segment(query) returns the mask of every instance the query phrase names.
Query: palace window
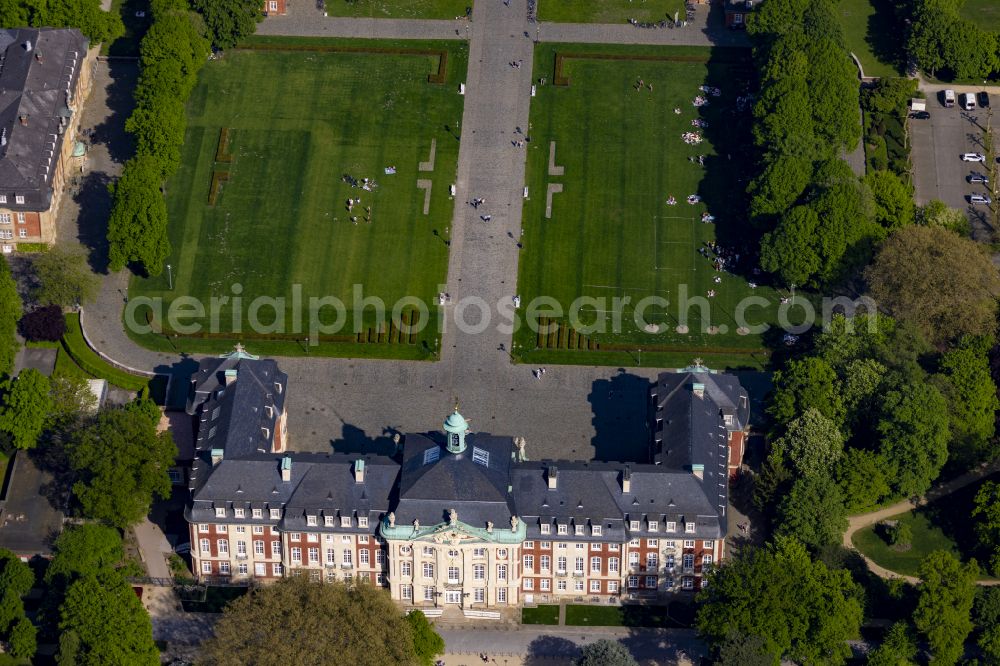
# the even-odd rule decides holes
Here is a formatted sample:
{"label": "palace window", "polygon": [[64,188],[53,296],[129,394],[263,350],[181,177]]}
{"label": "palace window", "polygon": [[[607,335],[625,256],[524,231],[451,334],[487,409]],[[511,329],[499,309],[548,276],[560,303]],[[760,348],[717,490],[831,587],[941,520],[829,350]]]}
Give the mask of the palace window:
{"label": "palace window", "polygon": [[228,555],[229,553],[228,541],[225,539],[220,539],[217,543],[218,551],[220,555]]}
{"label": "palace window", "polygon": [[497,566],[497,576],[498,580],[507,580],[507,565],[502,564]]}
{"label": "palace window", "polygon": [[608,593],[617,593],[618,591],[619,585],[618,581],[607,581],[607,589]]}
{"label": "palace window", "polygon": [[307,526],[317,526],[317,516],[313,515],[307,515]]}
{"label": "palace window", "polygon": [[455,566],[449,566],[447,569],[448,583],[459,583],[460,579],[459,577],[460,575],[459,567]]}
{"label": "palace window", "polygon": [[602,534],[602,526],[597,524],[593,524],[595,525],[592,525],[592,536],[601,536]]}
{"label": "palace window", "polygon": [[560,535],[566,535],[568,532],[568,528],[566,524],[561,524],[557,525],[557,533]]}
{"label": "palace window", "polygon": [[411,576],[411,562],[405,561],[400,563],[400,575],[407,577]]}
{"label": "palace window", "polygon": [[477,603],[485,603],[485,588],[479,587],[474,589],[474,601]]}
{"label": "palace window", "polygon": [[547,523],[542,523],[540,526],[540,533],[544,535],[547,535],[551,533],[551,525]]}
{"label": "palace window", "polygon": [[255,519],[261,519],[262,517],[262,509],[257,508],[253,508],[255,509],[252,509],[252,518]]}
{"label": "palace window", "polygon": [[412,600],[413,594],[413,589],[411,585],[401,585],[401,595],[402,599],[407,600]]}
{"label": "palace window", "polygon": [[667,532],[675,532],[676,530],[676,523],[671,521],[668,521],[665,528]]}
{"label": "palace window", "polygon": [[235,508],[234,510],[234,514],[235,518],[244,518],[245,516],[245,510],[242,508]]}
{"label": "palace window", "polygon": [[370,563],[370,555],[368,549],[361,549],[359,552],[359,562],[361,565],[368,566]]}
{"label": "palace window", "polygon": [[534,589],[534,580],[531,578],[525,578],[523,581],[523,590],[530,591]]}
{"label": "palace window", "polygon": [[428,562],[424,562],[422,566],[422,571],[424,579],[433,579],[434,575],[434,565]]}
{"label": "palace window", "polygon": [[313,565],[317,565],[319,562],[319,549],[313,547],[308,549],[308,556],[309,564]]}
{"label": "palace window", "polygon": [[485,580],[485,565],[481,564],[474,564],[473,567],[473,576],[474,580]]}
{"label": "palace window", "polygon": [[655,576],[646,576],[645,581],[645,587],[648,589],[655,589],[657,586],[657,580]]}
{"label": "palace window", "polygon": [[608,567],[609,573],[618,573],[620,569],[620,562],[619,558],[613,557],[608,559]]}
{"label": "palace window", "polygon": [[526,571],[532,571],[534,567],[534,555],[523,555],[523,566]]}
{"label": "palace window", "polygon": [[302,558],[302,551],[300,547],[292,547],[291,550],[291,559],[293,563],[297,563],[301,564]]}
{"label": "palace window", "polygon": [[550,556],[546,555],[540,555],[540,567],[541,571],[546,572],[550,571],[550,564],[551,560]]}
{"label": "palace window", "polygon": [[590,591],[593,593],[600,593],[601,589],[601,580],[592,580],[590,583]]}
{"label": "palace window", "polygon": [[231,572],[231,567],[230,562],[219,562],[219,568],[220,574],[225,575],[229,575]]}
{"label": "palace window", "polygon": [[551,583],[550,579],[545,578],[540,580],[540,590],[545,591],[549,591]]}
{"label": "palace window", "polygon": [[602,568],[601,559],[600,557],[591,557],[591,572],[595,573],[600,574]]}

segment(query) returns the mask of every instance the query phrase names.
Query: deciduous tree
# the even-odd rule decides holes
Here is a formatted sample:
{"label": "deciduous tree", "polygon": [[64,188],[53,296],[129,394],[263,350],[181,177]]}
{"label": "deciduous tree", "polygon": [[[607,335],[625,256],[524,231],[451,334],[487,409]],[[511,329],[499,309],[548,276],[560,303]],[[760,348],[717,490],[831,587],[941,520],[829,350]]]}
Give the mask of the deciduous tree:
{"label": "deciduous tree", "polygon": [[947,406],[939,391],[929,384],[920,383],[904,385],[886,393],[876,428],[880,436],[878,451],[886,461],[887,477],[896,493],[905,496],[918,496],[924,493],[937,477],[948,456],[947,446],[949,437]]}
{"label": "deciduous tree", "polygon": [[22,315],[22,301],[8,264],[5,258],[0,260],[0,375],[9,374],[13,369],[15,356],[19,347],[19,344],[16,337],[17,325]]}
{"label": "deciduous tree", "polygon": [[425,666],[432,666],[436,656],[444,652],[445,644],[443,639],[435,630],[422,611],[415,610],[408,613],[404,618],[411,628],[414,647],[418,661]]}
{"label": "deciduous tree", "polygon": [[[215,637],[203,645],[202,656],[209,666],[241,666],[245,664],[315,664],[346,663],[360,666],[403,665],[418,663],[410,627],[385,590],[364,583],[349,587],[341,583],[313,583],[302,577],[293,577],[255,590],[229,604],[215,627]],[[273,630],[277,626],[282,626],[282,639],[275,642]]]}
{"label": "deciduous tree", "polygon": [[859,636],[862,614],[862,591],[846,570],[830,570],[823,562],[813,561],[803,545],[794,539],[779,536],[775,542],[757,550],[747,549],[709,574],[709,584],[699,595],[701,606],[697,618],[698,631],[713,646],[722,645],[730,634],[760,636],[765,642],[765,652],[804,663],[841,664],[851,654],[846,641]]}
{"label": "deciduous tree", "polygon": [[878,647],[868,653],[867,666],[909,666],[914,663],[917,653],[917,645],[910,632],[909,626],[904,622],[896,622],[889,630]]}
{"label": "deciduous tree", "polygon": [[996,330],[997,297],[1000,293],[1000,277],[985,248],[969,239],[962,238],[941,227],[911,226],[896,230],[883,245],[874,262],[866,271],[872,294],[881,309],[898,319],[913,323],[927,339],[939,344],[968,335],[993,335]]}
{"label": "deciduous tree", "polygon": [[170,245],[167,235],[167,215],[165,202],[160,189],[162,177],[161,164],[152,155],[138,155],[126,164],[121,177],[113,187],[114,202],[108,224],[109,257],[111,270],[118,271],[130,263],[139,264],[150,275],[159,275],[170,250]]}
{"label": "deciduous tree", "polygon": [[915,208],[912,187],[905,184],[895,173],[885,170],[869,172],[864,178],[873,195],[875,206],[875,221],[886,229],[892,229],[912,224],[915,220]]}
{"label": "deciduous tree", "polygon": [[45,305],[54,305],[66,307],[89,303],[96,297],[100,284],[99,279],[91,270],[82,247],[66,248],[57,245],[44,252],[37,255],[32,262],[32,267],[39,285],[31,295],[39,303]]}
{"label": "deciduous tree", "polygon": [[171,485],[168,472],[177,455],[177,448],[168,430],[157,434],[155,425],[140,411],[120,408],[102,411],[94,421],[74,435],[67,443],[68,460],[80,479],[72,487],[87,516],[123,529],[142,519],[148,512],[153,496],[165,497],[169,494]]}
{"label": "deciduous tree", "polygon": [[784,369],[775,373],[774,380],[775,386],[768,411],[778,424],[787,424],[812,409],[833,422],[835,429],[844,419],[844,408],[842,400],[842,388],[837,374],[827,362],[818,357],[807,357],[803,359],[790,361]]}
{"label": "deciduous tree", "polygon": [[20,372],[18,376],[7,380],[0,385],[2,400],[0,407],[0,430],[9,434],[15,447],[22,449],[29,449],[35,447],[44,429],[51,410],[50,386],[48,378],[36,370],[29,368]]}
{"label": "deciduous tree", "polygon": [[576,662],[578,666],[638,666],[638,662],[634,659],[628,649],[620,642],[608,639],[600,639],[583,647],[581,651],[581,655]]}
{"label": "deciduous tree", "polygon": [[974,560],[965,564],[961,563],[954,554],[944,551],[935,551],[925,558],[919,569],[920,584],[918,604],[913,616],[915,626],[929,643],[934,662],[946,665],[956,664],[963,654],[965,640],[974,627],[970,618],[975,596],[975,582],[979,575],[979,570]]}
{"label": "deciduous tree", "polygon": [[926,226],[935,226],[947,229],[963,237],[970,236],[970,225],[968,217],[965,212],[959,209],[949,208],[944,202],[935,199],[916,209],[916,223]]}
{"label": "deciduous tree", "polygon": [[840,488],[828,474],[800,477],[794,482],[789,492],[780,505],[777,534],[796,538],[815,551],[827,546],[838,543],[847,527],[846,509]]}
{"label": "deciduous tree", "polygon": [[65,318],[61,307],[56,304],[37,308],[23,316],[19,323],[19,330],[26,340],[33,341],[57,341],[64,335],[66,328]]}
{"label": "deciduous tree", "polygon": [[827,476],[842,454],[844,444],[842,435],[833,421],[822,414],[815,408],[809,407],[799,417],[794,419],[788,424],[785,434],[774,442],[774,448],[782,450],[783,458],[789,462],[794,473],[800,477]]}
{"label": "deciduous tree", "polygon": [[863,449],[851,448],[846,450],[835,468],[835,476],[845,502],[845,507],[849,513],[858,513],[874,509],[884,499],[890,495],[891,490],[885,475],[886,462],[877,454]]}
{"label": "deciduous tree", "polygon": [[59,661],[66,664],[72,656],[74,663],[86,666],[95,666],[109,664],[121,664],[157,666],[160,662],[159,653],[153,640],[150,617],[124,578],[115,570],[103,570],[95,574],[84,575],[69,585],[60,609],[60,632],[72,632],[78,640],[71,655],[65,653],[60,645]]}
{"label": "deciduous tree", "polygon": [[210,33],[214,46],[221,49],[231,48],[248,36],[253,34],[256,28],[256,24],[263,19],[260,3],[255,0],[193,0],[192,7],[201,14]]}
{"label": "deciduous tree", "polygon": [[993,457],[994,449],[992,441],[995,433],[996,418],[1000,403],[997,397],[997,387],[992,378],[988,354],[991,342],[988,338],[964,338],[959,346],[944,353],[940,365],[944,380],[939,385],[949,405],[952,442],[949,447],[950,457],[967,466]]}

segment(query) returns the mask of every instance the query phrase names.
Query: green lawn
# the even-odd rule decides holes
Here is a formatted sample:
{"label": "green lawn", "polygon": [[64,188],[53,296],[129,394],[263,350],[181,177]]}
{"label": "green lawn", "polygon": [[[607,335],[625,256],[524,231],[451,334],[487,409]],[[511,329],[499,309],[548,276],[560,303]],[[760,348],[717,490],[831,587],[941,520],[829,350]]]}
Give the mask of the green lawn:
{"label": "green lawn", "polygon": [[[916,575],[921,561],[926,555],[935,550],[946,550],[957,554],[964,560],[976,558],[982,570],[988,564],[991,554],[980,547],[975,530],[976,521],[969,518],[974,505],[974,498],[980,487],[986,481],[1000,482],[1000,474],[995,474],[915,510],[902,513],[889,519],[909,523],[913,536],[911,549],[904,552],[896,551],[883,538],[879,528],[872,526],[859,531],[853,537],[854,546],[885,568],[907,575]],[[983,571],[985,579],[988,572]]]}
{"label": "green lawn", "polygon": [[897,23],[891,0],[840,0],[836,9],[848,48],[861,61],[865,77],[890,77],[903,75],[902,66],[905,57],[901,40],[903,33],[902,29]]}
{"label": "green lawn", "polygon": [[[429,329],[419,336],[400,339],[393,328],[376,330],[372,306],[356,311],[354,285],[360,285],[360,296],[381,298],[390,310],[402,297],[417,297],[432,307],[446,274],[448,229],[454,207],[448,190],[455,178],[463,98],[456,91],[467,67],[464,43],[384,42],[255,38],[249,44],[273,50],[233,50],[205,66],[188,104],[188,125],[179,173],[166,185],[171,244],[170,270],[155,278],[132,280],[129,297],[161,297],[166,304],[181,296],[193,296],[206,307],[204,315],[188,320],[202,326],[194,333],[161,317],[152,317],[169,335],[131,335],[150,348],[204,352],[231,347],[233,339],[244,339],[256,353],[306,354],[310,298],[334,297],[346,305],[346,324],[339,333],[329,332],[309,354],[422,358],[430,356],[437,334]],[[214,173],[228,174],[213,204],[209,201]],[[446,54],[446,82],[433,84],[428,77],[438,74],[441,51]],[[418,178],[432,181],[428,214],[424,215],[424,190],[417,187]],[[418,164],[429,159],[432,141],[437,142],[433,171],[418,171]],[[219,306],[216,326],[212,326],[211,299],[242,298]],[[330,325],[339,318],[333,306],[324,308],[319,320]],[[255,299],[275,299],[255,313]],[[362,187],[364,177],[377,183],[370,192]],[[356,321],[366,344],[357,344]],[[361,199],[348,213],[347,199]],[[220,147],[225,130],[229,149]],[[383,172],[388,166],[397,168],[393,176]],[[349,175],[359,186],[344,181]]]}
{"label": "green lawn", "polygon": [[653,22],[673,18],[679,11],[679,19],[683,21],[685,14],[685,5],[683,0],[538,0],[538,20],[543,21],[585,23],[621,23],[631,18],[641,22]]}
{"label": "green lawn", "polygon": [[891,518],[910,525],[913,534],[912,547],[905,551],[897,551],[881,536],[880,529],[876,526],[870,526],[854,534],[853,541],[855,547],[878,564],[892,571],[902,574],[915,576],[922,560],[930,553],[936,550],[945,550],[959,554],[955,543],[923,513],[907,512]]}
{"label": "green lawn", "polygon": [[552,625],[558,625],[559,606],[555,605],[540,605],[535,607],[523,607],[521,624]]}
{"label": "green lawn", "polygon": [[1000,4],[995,0],[965,0],[961,10],[962,16],[975,22],[980,28],[990,31],[1000,32]]}
{"label": "green lawn", "polygon": [[472,7],[472,0],[326,0],[326,11],[328,16],[387,18],[453,19],[458,16],[465,16],[466,7]]}
{"label": "green lawn", "polygon": [[[523,326],[515,336],[516,354],[525,362],[643,365],[685,365],[699,355],[712,367],[761,366],[768,360],[764,335],[739,335],[736,314],[741,299],[750,296],[767,298],[768,305],[745,310],[746,324],[774,323],[782,295],[763,285],[754,290],[743,276],[715,270],[706,244],[714,241],[747,258],[758,244],[743,217],[745,183],[742,179],[749,171],[749,112],[736,110],[736,101],[752,72],[748,50],[692,47],[631,47],[541,44],[536,51],[534,79],[546,78],[532,101],[526,177],[530,195],[524,206],[523,251],[520,264],[519,291],[524,304],[541,295],[555,299],[563,310],[559,330],[545,336]],[[635,306],[647,296],[667,299],[667,307],[655,302],[645,312],[644,322],[659,327],[650,333],[635,324]],[[702,84],[719,87],[723,93],[699,111],[692,103]],[[563,60],[563,74],[569,77],[569,86],[554,86],[556,54],[581,56]],[[560,184],[564,191],[553,195],[551,220],[546,217],[547,185]],[[550,143],[555,141],[555,164],[564,168],[564,175],[549,175]],[[689,131],[702,131],[704,142],[688,146],[680,136]],[[705,307],[680,307],[685,297],[703,299]],[[571,314],[573,301],[580,298],[595,299],[582,303],[577,317]],[[603,318],[607,330],[582,333]],[[620,332],[614,332],[613,313],[622,311]],[[753,264],[742,258],[737,271],[748,274]],[[709,123],[703,131],[691,124],[697,117]],[[703,212],[715,215],[715,224],[701,222]],[[695,193],[703,201],[691,206],[685,199]],[[683,320],[686,311],[688,332],[677,331]],[[643,91],[635,90],[637,79],[643,79]],[[704,166],[690,160],[705,155]],[[764,334],[771,343],[776,331]],[[670,195],[678,204],[665,204]]]}
{"label": "green lawn", "polygon": [[571,604],[566,606],[566,626],[606,626],[655,627],[677,627],[682,626],[671,619],[666,606],[654,605],[575,605]]}

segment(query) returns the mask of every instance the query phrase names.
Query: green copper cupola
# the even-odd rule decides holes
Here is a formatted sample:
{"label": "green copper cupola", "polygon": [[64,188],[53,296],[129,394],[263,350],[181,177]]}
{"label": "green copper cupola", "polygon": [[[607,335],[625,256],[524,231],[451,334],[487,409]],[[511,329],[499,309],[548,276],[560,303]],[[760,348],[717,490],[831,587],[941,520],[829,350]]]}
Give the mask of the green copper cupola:
{"label": "green copper cupola", "polygon": [[460,414],[456,405],[454,412],[447,417],[444,422],[443,427],[447,435],[447,450],[451,453],[455,454],[462,453],[466,448],[465,437],[469,430],[468,424],[464,417]]}

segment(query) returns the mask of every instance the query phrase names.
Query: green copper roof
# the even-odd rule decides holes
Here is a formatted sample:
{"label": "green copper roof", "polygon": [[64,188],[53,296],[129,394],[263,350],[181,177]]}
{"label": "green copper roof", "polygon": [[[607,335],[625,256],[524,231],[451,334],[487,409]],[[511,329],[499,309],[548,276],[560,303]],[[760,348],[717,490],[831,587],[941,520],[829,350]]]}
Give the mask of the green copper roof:
{"label": "green copper roof", "polygon": [[248,359],[251,360],[259,360],[259,357],[248,353],[242,345],[238,343],[232,352],[226,353],[220,355],[221,358]]}
{"label": "green copper roof", "polygon": [[458,434],[466,433],[469,429],[468,425],[466,421],[456,408],[454,412],[448,416],[444,422],[444,430],[449,433]]}
{"label": "green copper roof", "polygon": [[491,532],[484,528],[477,528],[458,521],[453,524],[445,522],[430,526],[422,526],[416,528],[411,524],[400,524],[390,527],[388,518],[384,518],[380,525],[380,535],[386,539],[407,541],[426,540],[440,540],[443,544],[451,541],[453,535],[460,540],[463,536],[477,538],[483,541],[504,544],[518,544],[526,539],[526,523],[522,520],[518,521],[516,529],[494,527]]}

